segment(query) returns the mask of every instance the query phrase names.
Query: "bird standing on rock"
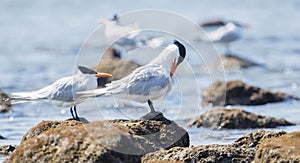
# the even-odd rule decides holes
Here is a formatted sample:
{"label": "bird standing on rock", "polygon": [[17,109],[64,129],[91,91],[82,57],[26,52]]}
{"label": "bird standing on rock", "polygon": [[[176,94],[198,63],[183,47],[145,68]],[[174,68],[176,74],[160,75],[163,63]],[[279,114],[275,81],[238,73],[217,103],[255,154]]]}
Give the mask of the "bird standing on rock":
{"label": "bird standing on rock", "polygon": [[94,97],[106,95],[113,95],[118,98],[122,99],[126,99],[134,101],[141,103],[146,103],[147,101],[152,113],[155,112],[152,101],[161,97],[167,94],[171,90],[172,86],[172,79],[176,70],[177,66],[183,61],[186,55],[186,50],[183,44],[175,40],[174,43],[168,46],[155,58],[146,65],[138,68],[131,73],[127,76],[119,80],[113,81],[105,86],[108,87],[94,90],[79,92],[77,93],[83,97]]}
{"label": "bird standing on rock", "polygon": [[97,78],[103,78],[112,76],[111,74],[103,73],[98,73],[95,71],[90,69],[83,66],[78,66],[79,72],[75,75],[62,78],[51,84],[47,86],[36,91],[26,92],[22,92],[12,93],[12,99],[15,103],[27,101],[40,100],[49,100],[49,102],[61,107],[70,107],[70,111],[74,120],[80,120],[77,114],[76,105],[82,102],[86,99],[76,93],[80,91],[92,90],[97,88]]}

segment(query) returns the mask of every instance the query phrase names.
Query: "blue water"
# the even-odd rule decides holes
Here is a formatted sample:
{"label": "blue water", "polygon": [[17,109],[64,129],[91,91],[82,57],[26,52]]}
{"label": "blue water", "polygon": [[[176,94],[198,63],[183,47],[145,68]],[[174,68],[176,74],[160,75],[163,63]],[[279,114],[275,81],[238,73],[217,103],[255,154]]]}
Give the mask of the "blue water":
{"label": "blue water", "polygon": [[[84,53],[90,50],[93,54],[99,53],[96,47],[104,45],[96,41],[88,41],[83,50],[79,53],[80,48],[91,34],[102,42],[101,34],[97,37],[93,31],[100,28],[97,18],[111,18],[114,13],[122,14],[145,9],[158,9],[170,11],[185,17],[192,22],[197,23],[212,19],[223,18],[238,20],[246,23],[251,27],[244,31],[243,38],[232,45],[232,51],[241,56],[262,64],[267,68],[256,68],[226,72],[227,73],[202,71],[204,65],[210,66],[211,63],[205,60],[214,60],[216,56],[201,52],[205,59],[191,57],[194,52],[190,47],[190,54],[184,64],[177,70],[178,79],[172,92],[165,98],[154,103],[157,108],[169,118],[185,126],[183,120],[201,113],[211,108],[204,108],[199,105],[201,101],[201,92],[217,78],[225,80],[240,79],[247,83],[276,91],[281,91],[300,97],[299,87],[300,71],[300,37],[299,33],[300,25],[300,2],[296,0],[287,1],[271,0],[264,1],[256,0],[250,0],[242,2],[232,0],[228,1],[214,0],[196,2],[192,1],[169,0],[163,1],[118,1],[114,2],[108,1],[85,1],[81,0],[75,1],[33,1],[1,0],[0,5],[0,61],[1,65],[0,74],[0,88],[8,93],[20,91],[28,91],[40,88],[64,76],[72,75],[75,71],[75,67]],[[68,109],[60,108],[50,104],[41,102],[20,104],[13,107],[13,113],[0,114],[0,134],[8,139],[0,141],[0,145],[13,144],[19,144],[23,134],[33,126],[43,120],[63,120],[70,117]],[[137,118],[148,112],[146,105],[136,104],[120,104],[119,108],[114,108],[116,102],[112,97],[105,100],[93,99],[78,106],[79,114],[91,120],[123,118]],[[300,116],[299,102],[291,101],[284,102],[259,106],[236,106],[245,110],[268,116],[283,118],[299,125],[289,127],[281,127],[273,130],[300,131]],[[215,131],[199,128],[201,129],[188,129],[192,145],[217,143],[222,144],[231,142],[252,130],[229,130]],[[187,36],[194,34],[183,24],[179,23],[180,29],[175,25],[170,25]],[[137,50],[136,53],[157,54],[160,50],[153,51]],[[222,46],[216,45],[218,53],[225,50]],[[159,23],[160,16],[155,16],[152,21]],[[140,58],[136,58],[133,51],[131,59],[138,61]],[[195,42],[205,49],[207,45]],[[135,110],[129,109],[132,105],[137,106]],[[182,89],[185,98],[181,99]],[[145,63],[145,60],[141,59],[140,63]]]}

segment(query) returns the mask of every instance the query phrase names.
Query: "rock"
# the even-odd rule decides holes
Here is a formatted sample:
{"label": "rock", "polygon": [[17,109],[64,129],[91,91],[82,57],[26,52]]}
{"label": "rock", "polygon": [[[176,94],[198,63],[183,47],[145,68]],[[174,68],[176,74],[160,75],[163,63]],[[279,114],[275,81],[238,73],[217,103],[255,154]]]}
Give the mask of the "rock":
{"label": "rock", "polygon": [[5,113],[10,111],[11,109],[10,110],[11,104],[11,100],[9,96],[10,95],[8,95],[1,90],[0,91],[0,113]]}
{"label": "rock", "polygon": [[241,81],[236,80],[238,81],[230,81],[228,82],[218,81],[214,83],[208,88],[204,91],[203,96],[202,104],[205,105],[211,104],[215,106],[238,105],[261,105],[274,102],[279,102],[283,101],[287,99],[292,99],[299,100],[299,98],[288,95],[288,94],[276,92],[272,92],[268,90],[265,90],[261,88],[253,86],[250,86]]}
{"label": "rock", "polygon": [[[265,139],[271,137],[278,137],[285,134],[283,131],[276,132],[260,130],[246,135],[235,142],[231,144],[225,145],[203,145],[195,147],[175,147],[168,150],[154,152],[144,155],[141,162],[145,163],[168,162],[249,162],[253,161],[255,154],[260,142]],[[249,144],[253,144],[255,141],[255,145],[249,146]]]}
{"label": "rock", "polygon": [[6,138],[0,135],[0,139],[4,139]]}
{"label": "rock", "polygon": [[264,139],[261,143],[257,151],[256,152],[254,162],[260,163],[261,162],[300,162],[300,132],[294,132],[292,133],[286,134],[278,138],[272,138]]}
{"label": "rock", "polygon": [[218,69],[223,70],[223,68],[227,70],[235,69],[239,69],[243,68],[244,69],[255,66],[259,66],[260,65],[256,63],[251,61],[244,58],[239,57],[235,55],[229,54],[224,54],[226,55],[222,55],[216,60],[215,64]]}
{"label": "rock", "polygon": [[14,151],[17,146],[13,145],[3,145],[5,146],[0,146],[0,155],[7,155]]}
{"label": "rock", "polygon": [[109,73],[113,75],[113,77],[98,79],[101,81],[98,81],[102,87],[103,86],[107,83],[113,80],[117,80],[122,78],[126,76],[132,72],[134,70],[140,66],[140,65],[134,62],[129,61],[115,57],[116,58],[111,58],[103,59],[99,62],[96,68],[96,71],[100,72],[104,72]]}
{"label": "rock", "polygon": [[164,149],[168,149],[176,146],[187,147],[189,146],[189,136],[187,132],[182,128],[177,125],[176,123],[165,118],[162,114],[163,113],[157,112],[160,113],[150,119],[146,120],[145,120],[143,116],[140,120],[125,121],[121,122],[118,121],[116,122],[127,126],[128,127],[131,134],[138,135],[146,139],[151,142],[156,146],[160,147]]}
{"label": "rock", "polygon": [[232,146],[237,147],[251,148],[255,148],[257,149],[261,142],[263,140],[267,138],[277,138],[282,136],[283,135],[288,134],[284,131],[271,131],[259,130],[247,134],[235,141],[232,145]]}
{"label": "rock", "polygon": [[115,48],[108,48],[103,55],[101,59],[112,59],[119,58],[120,60],[121,56],[121,51]]}
{"label": "rock", "polygon": [[142,163],[154,163],[163,161],[167,162],[171,162],[175,161],[180,162],[243,162],[241,161],[247,162],[251,162],[253,159],[255,152],[255,150],[250,148],[236,148],[232,147],[229,145],[209,145],[207,146],[201,146],[189,148],[176,147],[169,150],[150,153],[142,157]]}
{"label": "rock", "polygon": [[43,121],[38,124],[30,129],[25,135],[23,135],[21,143],[31,138],[39,135],[43,132],[47,131],[47,130],[61,127],[76,126],[82,125],[82,123],[78,121],[70,119],[69,120],[63,121]]}
{"label": "rock", "polygon": [[16,162],[20,160],[27,162],[41,161],[42,162],[122,162],[140,162],[141,156],[147,153],[164,149],[168,149],[175,146],[189,146],[189,137],[186,131],[161,115],[157,116],[161,116],[155,120],[117,120],[97,121],[85,124],[73,120],[63,121],[43,121],[25,134],[21,143],[5,162]]}
{"label": "rock", "polygon": [[218,109],[214,109],[207,112],[200,116],[191,119],[188,124],[189,127],[202,127],[224,129],[236,129],[257,128],[274,128],[278,126],[287,126],[296,125],[283,119],[277,119],[275,118],[258,115],[239,109],[230,109],[220,108]]}

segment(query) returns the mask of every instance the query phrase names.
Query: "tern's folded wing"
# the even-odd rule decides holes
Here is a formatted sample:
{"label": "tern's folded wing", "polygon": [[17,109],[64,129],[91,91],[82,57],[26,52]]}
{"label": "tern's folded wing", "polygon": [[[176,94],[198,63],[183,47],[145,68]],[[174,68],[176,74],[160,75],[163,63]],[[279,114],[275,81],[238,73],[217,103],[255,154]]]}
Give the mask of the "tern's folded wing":
{"label": "tern's folded wing", "polygon": [[127,86],[127,90],[129,94],[144,95],[149,95],[151,92],[159,90],[165,88],[170,82],[170,78],[166,75],[167,73],[165,70],[160,67],[153,66],[153,68],[150,64],[151,67],[147,66],[140,70],[140,72],[135,74],[128,82]]}

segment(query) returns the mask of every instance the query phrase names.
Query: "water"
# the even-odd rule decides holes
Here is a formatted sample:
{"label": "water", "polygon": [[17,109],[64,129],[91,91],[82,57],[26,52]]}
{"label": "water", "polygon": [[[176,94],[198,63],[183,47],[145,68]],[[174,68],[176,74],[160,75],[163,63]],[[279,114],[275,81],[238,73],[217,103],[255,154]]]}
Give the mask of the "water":
{"label": "water", "polygon": [[[35,1],[31,0],[22,2],[14,0],[1,0],[0,5],[0,61],[1,65],[0,74],[0,88],[8,93],[14,92],[35,90],[60,78],[74,73],[80,48],[88,37],[99,25],[96,20],[100,18],[110,18],[115,13],[120,14],[143,9],[158,9],[171,11],[187,18],[196,23],[215,18],[227,18],[243,21],[251,26],[244,33],[243,39],[235,43],[231,50],[241,56],[262,64],[268,69],[256,68],[239,71],[226,72],[226,80],[240,79],[247,83],[276,91],[280,91],[299,96],[300,66],[298,62],[300,58],[300,37],[299,33],[300,25],[300,3],[295,0],[284,2],[277,0],[269,0],[265,1],[253,0],[240,3],[233,0],[227,2],[219,0],[194,2],[190,1],[169,0],[165,1],[118,1],[114,3],[107,1],[91,1],[87,2],[82,0],[74,1]],[[184,120],[206,111],[210,108],[203,108],[198,105],[201,101],[201,97],[196,95],[200,93],[217,78],[224,79],[224,73],[214,73],[209,74],[200,68],[205,64],[211,64],[200,59],[193,59],[191,53],[185,64],[177,70],[178,79],[172,92],[164,99],[155,102],[156,107],[161,109],[167,117],[185,126]],[[33,126],[43,120],[63,120],[70,117],[68,109],[59,108],[50,104],[37,102],[14,105],[12,113],[0,114],[0,134],[8,139],[0,141],[0,145],[13,144],[19,144],[23,134]],[[132,108],[131,102],[114,109],[115,99],[109,98],[105,100],[91,100],[78,106],[79,114],[93,120],[100,119],[137,118],[148,112],[146,105],[137,104],[136,110],[128,109],[128,105]],[[236,106],[248,111],[268,116],[283,118],[297,124],[296,126],[275,128],[271,130],[299,131],[300,127],[299,114],[300,116],[299,102],[291,101],[259,106]],[[208,144],[226,144],[253,130],[228,130],[192,129],[187,128],[191,137],[191,145]],[[97,49],[91,48],[99,42],[94,41],[84,47],[90,47],[91,51],[98,54]],[[208,56],[203,53],[206,60],[214,60],[214,55]],[[216,45],[220,53],[224,50],[222,46]],[[191,35],[190,31],[184,30],[186,35]],[[182,88],[184,93],[185,98],[181,99]],[[140,51],[132,52],[131,58]],[[153,17],[154,23],[160,17]],[[150,50],[147,54],[153,54]],[[203,44],[198,44],[205,48]]]}

